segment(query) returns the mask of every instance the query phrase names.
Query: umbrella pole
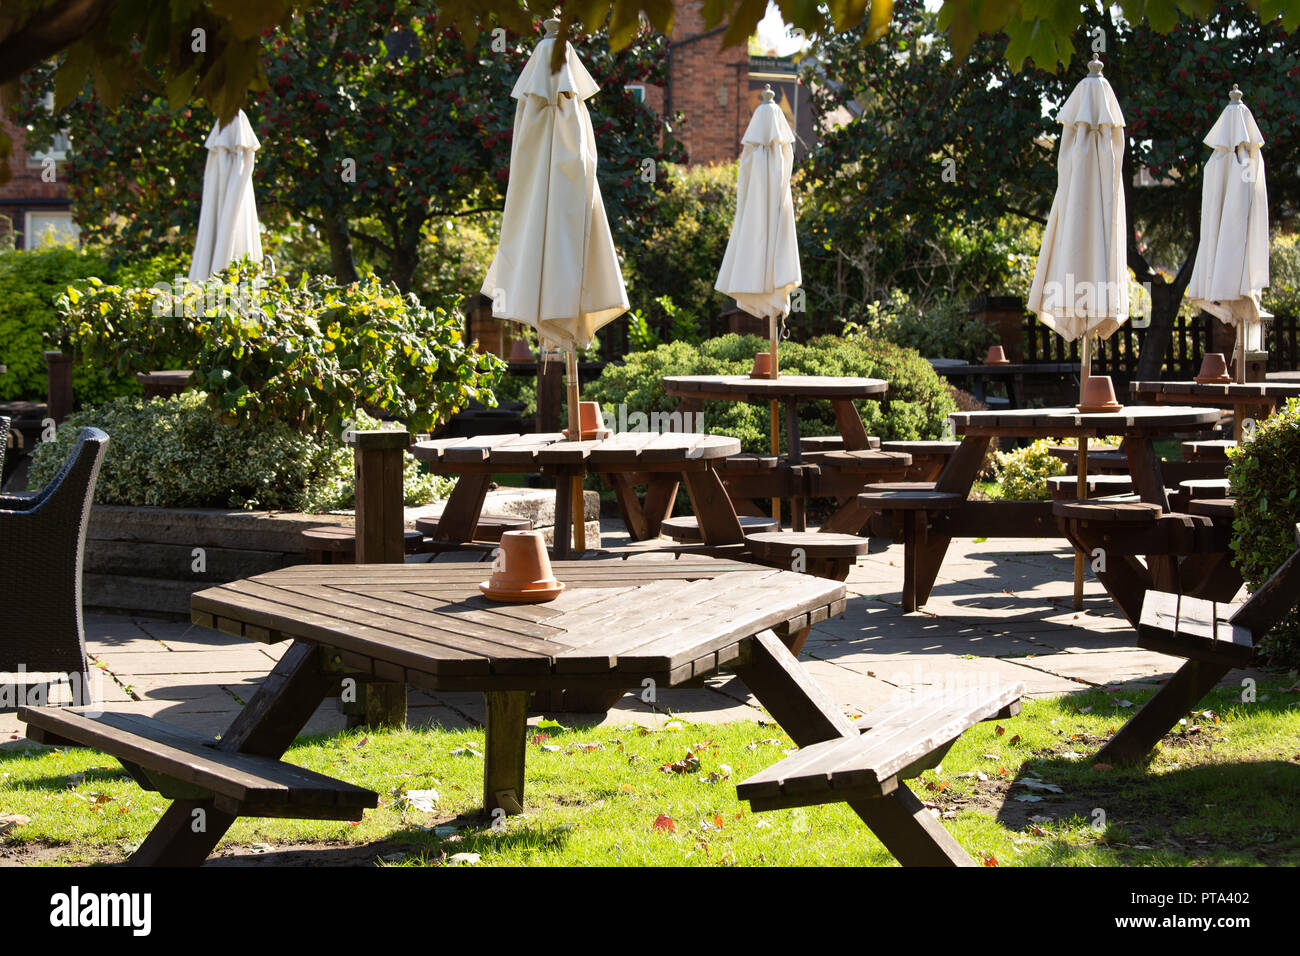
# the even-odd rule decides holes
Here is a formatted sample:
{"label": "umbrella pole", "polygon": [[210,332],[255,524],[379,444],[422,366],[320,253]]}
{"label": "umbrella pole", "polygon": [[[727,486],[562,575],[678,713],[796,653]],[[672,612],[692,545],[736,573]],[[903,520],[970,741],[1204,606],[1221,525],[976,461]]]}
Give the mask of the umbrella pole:
{"label": "umbrella pole", "polygon": [[1245,348],[1246,340],[1245,329],[1246,321],[1243,319],[1238,322],[1237,329],[1237,374],[1236,379],[1238,383],[1244,383],[1246,380],[1246,363]]}
{"label": "umbrella pole", "polygon": [[[1076,482],[1076,496],[1078,500],[1086,500],[1088,496],[1087,471],[1088,440],[1086,436],[1080,435],[1077,440]],[[1081,610],[1083,606],[1083,591],[1085,568],[1085,554],[1080,550],[1076,550],[1074,572],[1073,610]],[[1085,334],[1082,347],[1081,366],[1081,401],[1083,397],[1084,383],[1090,375],[1091,357],[1091,340],[1089,335]]]}
{"label": "umbrella pole", "polygon": [[[565,349],[566,362],[567,396],[569,431],[570,441],[577,441],[582,439],[580,427],[578,367],[576,349]],[[583,477],[575,476],[570,479],[573,542],[575,550],[580,553],[586,551],[585,520],[585,504],[583,492]],[[556,534],[567,534],[569,530],[556,528]],[[565,493],[562,488],[557,488],[557,494]]]}
{"label": "umbrella pole", "polygon": [[[774,456],[779,454],[780,415],[779,403],[773,399],[770,403],[770,446],[771,452]],[[769,321],[770,329],[770,376],[774,379],[778,377],[778,348],[777,325],[776,317],[772,316]],[[781,519],[781,503],[780,498],[772,498],[772,517],[779,523]]]}

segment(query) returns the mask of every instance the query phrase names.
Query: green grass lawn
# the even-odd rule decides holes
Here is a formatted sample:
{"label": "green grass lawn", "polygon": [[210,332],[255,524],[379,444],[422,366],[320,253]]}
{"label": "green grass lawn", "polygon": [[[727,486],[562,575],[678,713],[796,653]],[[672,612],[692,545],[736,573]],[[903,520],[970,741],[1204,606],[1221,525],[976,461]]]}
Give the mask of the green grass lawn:
{"label": "green grass lawn", "polygon": [[[482,731],[359,731],[301,740],[288,754],[290,761],[379,791],[381,805],[359,822],[240,819],[217,850],[265,851],[269,863],[278,849],[380,844],[357,854],[357,861],[418,866],[468,860],[483,865],[895,865],[892,857],[844,805],[756,814],[735,799],[735,784],[780,758],[793,743],[773,724],[695,725],[672,721],[663,729],[530,727],[525,814],[494,823],[481,815]],[[1178,734],[1170,735],[1147,767],[1095,769],[1091,755],[1149,694],[1126,688],[1028,702],[1018,718],[979,725],[963,736],[938,768],[910,783],[973,857],[990,865],[1067,865],[1182,866],[1300,864],[1300,689],[1291,675],[1259,685],[1255,702],[1242,704],[1238,689],[1212,692]],[[0,861],[57,864],[121,861],[143,837],[168,802],[139,788],[112,759],[90,751],[46,749],[0,752],[0,819],[19,819],[0,839]]]}

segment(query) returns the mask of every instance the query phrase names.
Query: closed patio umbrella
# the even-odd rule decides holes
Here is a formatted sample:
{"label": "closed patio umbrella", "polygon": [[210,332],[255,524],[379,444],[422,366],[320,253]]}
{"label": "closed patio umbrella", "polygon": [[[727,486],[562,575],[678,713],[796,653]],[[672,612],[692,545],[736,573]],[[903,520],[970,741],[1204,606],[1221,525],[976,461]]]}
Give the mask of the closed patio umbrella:
{"label": "closed patio umbrella", "polygon": [[[1122,174],[1125,120],[1111,86],[1102,74],[1103,64],[1095,55],[1088,65],[1090,74],[1076,86],[1057,116],[1062,127],[1058,163],[1058,182],[1029,296],[1028,308],[1068,342],[1081,338],[1081,404],[1090,378],[1092,336],[1109,337],[1129,316],[1129,302],[1126,245],[1127,226]],[[1087,497],[1087,440],[1078,439],[1077,492],[1080,499]],[[1082,606],[1083,554],[1076,553],[1074,606]]]}
{"label": "closed patio umbrella", "polygon": [[189,277],[191,281],[201,282],[227,267],[232,261],[247,255],[256,261],[263,258],[252,179],[256,153],[260,144],[243,110],[225,127],[214,126],[205,144],[208,151],[198,232]]}
{"label": "closed patio umbrella", "polygon": [[[585,101],[599,89],[568,42],[560,71],[551,73],[550,62],[559,20],[546,20],[545,32],[510,94],[517,100],[508,184],[498,249],[480,291],[493,301],[493,316],[528,324],[537,330],[542,347],[560,347],[565,351],[570,436],[579,438],[577,350],[590,344],[596,331],[628,310],[629,303],[596,176],[597,161],[594,131]],[[586,548],[581,479],[573,479],[575,547]]]}
{"label": "closed patio umbrella", "polygon": [[1228,105],[1203,141],[1214,151],[1204,166],[1200,240],[1187,294],[1193,304],[1237,329],[1237,379],[1244,382],[1245,350],[1252,345],[1260,349],[1262,342],[1248,344],[1248,330],[1258,329],[1261,321],[1272,316],[1260,307],[1261,291],[1269,285],[1269,223],[1264,161],[1262,155],[1263,137],[1249,108],[1242,101],[1241,91],[1234,85]]}
{"label": "closed patio umbrella", "polygon": [[[791,187],[794,136],[771,88],[767,86],[742,138],[742,151],[738,166],[736,215],[715,288],[734,299],[740,309],[769,321],[770,377],[778,377],[778,322],[790,312],[790,293],[802,284]],[[771,452],[779,451],[779,403],[771,402]],[[780,501],[773,500],[774,518],[780,519]]]}

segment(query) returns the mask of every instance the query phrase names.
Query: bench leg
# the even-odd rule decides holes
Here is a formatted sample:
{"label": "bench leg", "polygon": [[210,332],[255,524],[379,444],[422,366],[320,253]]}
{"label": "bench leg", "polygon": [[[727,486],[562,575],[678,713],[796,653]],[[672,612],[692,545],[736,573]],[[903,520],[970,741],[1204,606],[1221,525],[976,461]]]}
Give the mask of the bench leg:
{"label": "bench leg", "polygon": [[522,812],[524,794],[527,703],[530,694],[524,691],[493,691],[484,693],[486,705],[484,791],[484,810],[490,816],[499,807],[509,814]]}
{"label": "bench leg", "polygon": [[708,468],[703,470],[684,472],[684,477],[691,504],[696,517],[703,543],[709,545],[743,544],[744,535],[737,516],[721,480],[714,469]]}
{"label": "bench leg", "polygon": [[648,530],[645,514],[627,475],[615,472],[602,474],[602,478],[613,488],[622,519],[631,539],[636,541],[647,540],[653,537]]}
{"label": "bench leg", "polygon": [[1232,669],[1228,666],[1201,661],[1187,661],[1111,739],[1096,755],[1094,762],[1117,764],[1141,761],[1177,721],[1187,713]]}
{"label": "bench leg", "polygon": [[[802,667],[775,635],[767,630],[750,640],[746,656],[734,667],[741,680],[800,747],[839,737],[859,735],[858,729]],[[885,797],[848,802],[850,806],[903,865],[974,866],[974,862],[905,785],[901,785]]]}
{"label": "bench leg", "polygon": [[[324,673],[320,664],[322,652],[315,644],[296,641],[236,717],[218,745],[219,750],[279,758],[289,746],[324,698],[338,689],[338,677]],[[197,866],[207,858],[236,818],[215,808],[211,800],[178,800],[173,802],[130,859],[130,864],[138,866]]]}
{"label": "bench leg", "polygon": [[437,527],[436,540],[459,543],[472,541],[491,480],[491,475],[468,474],[459,477],[447,501]]}
{"label": "bench leg", "polygon": [[653,475],[647,487],[643,509],[646,525],[648,538],[655,538],[659,536],[663,521],[670,517],[675,503],[680,482],[676,476]]}

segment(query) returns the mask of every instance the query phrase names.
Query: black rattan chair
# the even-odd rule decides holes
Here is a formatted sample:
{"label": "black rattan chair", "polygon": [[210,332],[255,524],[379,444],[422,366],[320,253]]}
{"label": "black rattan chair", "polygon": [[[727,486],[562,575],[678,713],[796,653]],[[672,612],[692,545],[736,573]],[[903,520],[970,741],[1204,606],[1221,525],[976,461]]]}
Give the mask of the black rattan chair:
{"label": "black rattan chair", "polygon": [[[81,586],[85,538],[97,476],[109,439],[103,431],[84,427],[71,453],[51,481],[36,494],[29,496],[0,495],[0,579],[10,597],[0,623],[0,684],[37,686],[68,682],[74,703],[81,705],[92,703],[83,629]],[[3,700],[6,710],[14,702]]]}

